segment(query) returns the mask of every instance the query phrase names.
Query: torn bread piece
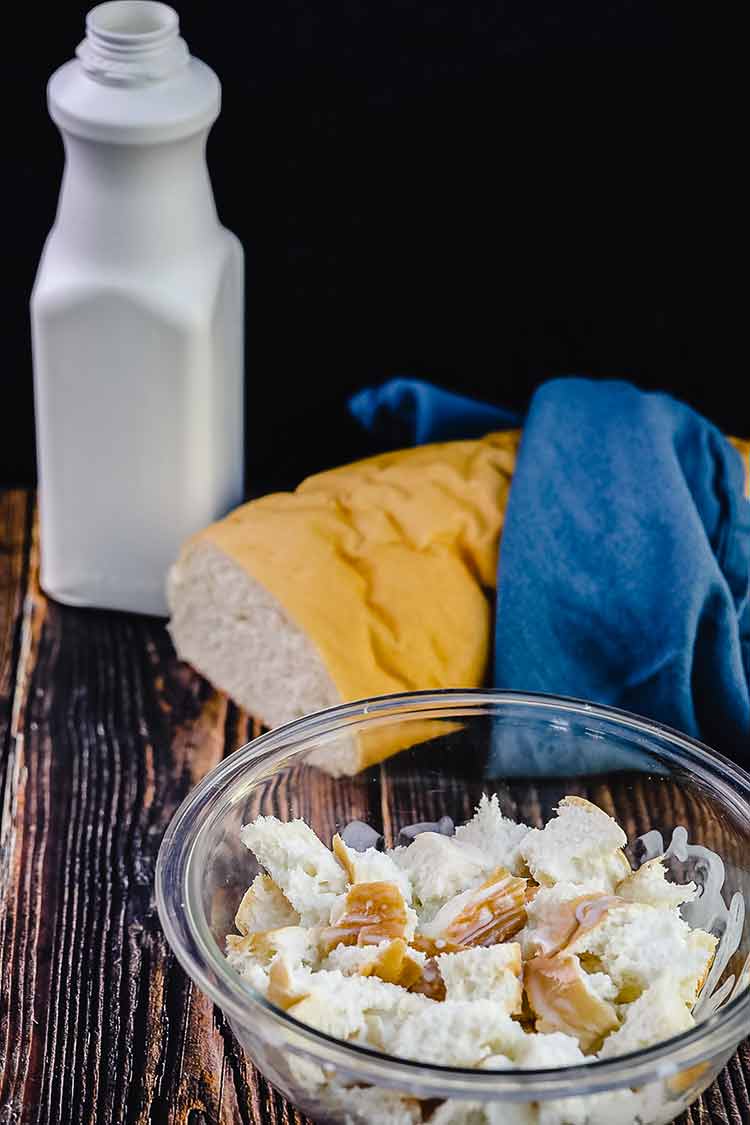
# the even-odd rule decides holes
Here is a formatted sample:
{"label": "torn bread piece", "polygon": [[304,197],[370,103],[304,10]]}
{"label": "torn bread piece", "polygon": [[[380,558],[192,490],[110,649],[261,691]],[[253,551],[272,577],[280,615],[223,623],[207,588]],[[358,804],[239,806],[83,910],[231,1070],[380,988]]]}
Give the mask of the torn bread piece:
{"label": "torn bread piece", "polygon": [[698,888],[694,883],[680,884],[669,882],[666,877],[667,873],[662,856],[648,861],[617,885],[616,894],[626,901],[637,902],[664,909],[674,909],[698,897]]}
{"label": "torn bread piece", "polygon": [[520,1025],[491,1000],[476,999],[469,1001],[423,1001],[430,1006],[407,1016],[397,1028],[389,1052],[399,1057],[445,1066],[472,1067],[480,1065],[483,1059],[491,1055],[505,1055],[511,1060],[517,1053],[526,1034]]}
{"label": "torn bread piece", "polygon": [[626,1125],[650,1125],[663,1122],[666,1110],[663,1084],[657,1082],[635,1089],[623,1089],[571,1099],[562,1099],[555,1103],[545,1103],[550,1107],[547,1115],[540,1119],[539,1125],[572,1125]]}
{"label": "torn bread piece", "polygon": [[533,897],[526,902],[526,923],[515,939],[521,944],[523,957],[527,959],[537,954],[550,955],[565,946],[575,933],[580,923],[580,908],[582,904],[605,898],[604,892],[598,889],[598,882],[576,883],[561,881],[550,887],[539,887]]}
{"label": "torn bread piece", "polygon": [[423,996],[410,993],[398,986],[384,982],[373,976],[345,976],[342,972],[321,970],[315,973],[296,972],[292,977],[294,987],[306,996],[288,1009],[294,1017],[336,1038],[366,1043],[380,1050],[387,1049],[402,1022],[420,1013],[427,1007],[431,1011],[439,1005]]}
{"label": "torn bread piece", "polygon": [[466,1102],[452,1099],[440,1105],[427,1120],[429,1125],[540,1125],[536,1103],[496,1102]]}
{"label": "torn bread piece", "polygon": [[488,1125],[539,1125],[538,1109],[536,1103],[527,1103],[491,1102],[485,1104],[484,1110]]}
{"label": "torn bread piece", "polygon": [[692,1009],[702,990],[709,972],[712,966],[719,942],[718,938],[711,933],[700,929],[693,929],[687,939],[687,944],[690,951],[691,959],[695,958],[692,975],[683,976],[683,999],[687,994],[689,1007]]}
{"label": "torn bread piece", "polygon": [[280,951],[268,964],[249,956],[243,956],[235,950],[230,950],[227,955],[230,962],[249,985],[272,1003],[284,1011],[307,996],[310,989],[304,985],[311,971],[309,966],[299,966],[296,970]]}
{"label": "torn bread piece", "polygon": [[455,838],[432,832],[419,833],[409,846],[396,848],[388,853],[398,867],[407,874],[411,884],[414,898],[421,920],[431,919],[444,903],[469,886],[480,884],[486,872],[486,858],[479,849],[469,844],[459,844]]}
{"label": "torn bread piece", "polygon": [[519,850],[533,877],[540,884],[549,886],[561,881],[592,884],[609,893],[632,871],[622,849],[628,841],[626,835],[614,819],[597,806],[578,796],[566,796],[559,804],[556,817],[552,818],[543,829],[532,829],[521,840]]}
{"label": "torn bread piece", "polygon": [[618,903],[603,911],[595,925],[582,931],[567,946],[568,951],[582,956],[587,955],[614,980],[619,989],[618,998],[622,1003],[634,1000],[665,971],[674,968],[679,981],[679,995],[684,1003],[693,1006],[713,959],[717,938],[700,930],[692,930],[677,912],[640,903]]}
{"label": "torn bread piece", "polygon": [[306,978],[310,974],[301,969],[296,972],[287,962],[282,955],[278,955],[273,960],[268,970],[267,999],[283,1010],[288,1010],[302,1001],[308,998],[310,990],[307,986]]}
{"label": "torn bread piece", "polygon": [[606,1039],[598,1054],[599,1058],[609,1058],[626,1053],[633,1052],[678,1035],[694,1026],[695,1022],[687,1006],[681,997],[682,980],[680,975],[667,970],[656,978],[650,986],[635,1000],[622,1008],[623,1019],[622,1026]]}
{"label": "torn bread piece", "polygon": [[337,945],[328,955],[322,965],[324,969],[341,971],[345,975],[375,976],[389,983],[398,985],[409,990],[422,976],[427,958],[426,954],[407,945],[401,938],[382,942],[376,945]]}
{"label": "torn bread piece", "polygon": [[255,855],[259,863],[264,867],[298,913],[303,924],[310,925],[327,921],[335,898],[345,891],[347,882],[346,874],[341,865],[301,818],[284,823],[272,816],[260,816],[241,829],[241,840]]}
{"label": "torn bread piece", "polygon": [[461,1101],[454,1099],[445,1101],[437,1107],[429,1117],[429,1125],[487,1125],[488,1119],[485,1112],[485,1107],[481,1102]]}
{"label": "torn bread piece", "polygon": [[613,1003],[617,1000],[618,992],[618,987],[609,975],[603,972],[592,971],[584,971],[584,975],[585,983],[589,991],[603,1001]]}
{"label": "torn bread piece", "polygon": [[485,870],[489,871],[498,867],[505,867],[513,874],[521,876],[529,873],[520,852],[521,842],[530,830],[525,824],[516,822],[503,816],[496,793],[490,797],[483,793],[474,815],[468,822],[456,828],[455,839],[459,844],[466,844],[478,849],[485,858]]}
{"label": "torn bread piece", "polygon": [[[574,1096],[550,1101],[543,1101],[538,1104],[537,1125],[594,1125],[594,1121],[599,1125],[601,1118],[591,1117],[591,1099],[584,1096]],[[638,1125],[638,1122],[630,1122],[629,1125]]]}
{"label": "torn bread piece", "polygon": [[262,931],[273,930],[286,926],[298,925],[300,919],[299,915],[270,876],[260,873],[255,878],[243,897],[235,917],[235,924],[241,935]]}
{"label": "torn bread piece", "polygon": [[418,1099],[393,1091],[374,1086],[368,1087],[359,1086],[342,1089],[338,1099],[348,1125],[407,1125],[418,1125],[422,1120],[422,1111]]}
{"label": "torn bread piece", "polygon": [[521,1069],[546,1069],[586,1064],[589,1060],[582,1052],[577,1038],[561,1032],[552,1032],[546,1034],[534,1033],[528,1034],[516,1059],[516,1065]]}
{"label": "torn bread piece", "polygon": [[349,883],[392,882],[397,884],[407,904],[412,905],[412,887],[408,872],[396,864],[391,856],[372,847],[360,852],[347,845],[338,833],[332,839],[332,852],[344,869]]}
{"label": "torn bread piece", "polygon": [[339,945],[376,945],[386,940],[403,939],[407,942],[413,937],[417,923],[416,913],[408,907],[398,885],[390,882],[352,883],[345,895],[338,897],[331,906],[329,925],[318,928],[318,943],[323,954],[327,954]]}
{"label": "torn bread piece", "polygon": [[480,886],[460,893],[444,904],[430,922],[421,925],[421,935],[430,939],[466,946],[492,945],[509,940],[522,928],[526,920],[526,879],[515,877],[501,867],[490,874]]}
{"label": "torn bread piece", "polygon": [[524,965],[524,984],[526,997],[534,1019],[535,1031],[543,1033],[561,1032],[576,1039],[584,1053],[590,1053],[599,1048],[605,1037],[618,1028],[620,1021],[614,1004],[602,998],[596,989],[590,986],[587,975],[576,956],[568,952],[559,952],[549,957],[537,956]]}
{"label": "torn bread piece", "polygon": [[280,954],[291,968],[296,969],[304,964],[314,967],[318,962],[318,951],[313,930],[297,925],[292,925],[270,930],[250,933],[243,936],[235,935],[227,935],[227,958],[235,969],[242,974],[248,964],[253,963],[267,969],[275,957]]}
{"label": "torn bread piece", "polygon": [[454,953],[448,953],[437,956],[437,964],[443,980],[448,1001],[462,1000],[487,999],[498,1005],[509,1015],[520,1014],[522,1005],[522,987],[521,978],[522,966],[520,945],[508,942],[487,947],[477,947]]}
{"label": "torn bread piece", "polygon": [[[269,976],[271,966],[265,967],[254,960],[238,954],[228,947],[226,955],[230,964],[246,983],[263,996],[268,998]],[[301,993],[296,999],[301,999]]]}

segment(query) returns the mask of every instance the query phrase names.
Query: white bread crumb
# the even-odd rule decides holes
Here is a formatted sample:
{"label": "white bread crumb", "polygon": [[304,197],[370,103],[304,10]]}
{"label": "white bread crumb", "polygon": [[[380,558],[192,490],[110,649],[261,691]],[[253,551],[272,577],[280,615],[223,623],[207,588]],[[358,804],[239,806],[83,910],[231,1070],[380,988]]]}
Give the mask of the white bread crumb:
{"label": "white bread crumb", "polygon": [[240,933],[244,935],[255,932],[271,930],[298,924],[301,919],[275,882],[267,874],[259,873],[255,878],[243,897],[235,917],[235,923]]}
{"label": "white bread crumb", "polygon": [[240,937],[229,935],[227,939],[227,957],[230,963],[240,975],[246,975],[247,967],[252,963],[267,970],[273,959],[278,955],[282,956],[291,969],[297,969],[303,965],[316,966],[318,962],[318,953],[313,931],[298,925],[293,925],[267,931],[262,931]]}
{"label": "white bread crumb", "polygon": [[666,970],[636,1000],[623,1006],[623,1021],[621,1027],[606,1039],[599,1053],[599,1058],[610,1058],[621,1054],[633,1052],[673,1037],[691,1028],[695,1021],[680,995],[681,983],[680,975]]}
{"label": "white bread crumb", "polygon": [[279,963],[288,968],[291,976],[292,971],[282,957],[275,958],[269,965],[252,956],[248,956],[246,952],[233,946],[228,942],[226,954],[228,962],[250,986],[264,997],[268,997],[270,969],[275,962]]}
{"label": "white bread crumb", "polygon": [[525,925],[515,938],[521,945],[524,958],[528,958],[538,952],[546,955],[554,951],[559,944],[560,932],[561,907],[565,904],[590,893],[600,893],[596,881],[580,884],[562,881],[550,887],[542,886],[526,906],[527,921]]}
{"label": "white bread crumb", "polygon": [[524,1030],[491,1000],[454,1001],[445,1000],[406,1017],[397,1029],[389,1052],[403,1058],[415,1059],[424,1063],[458,1067],[473,1067],[478,1065],[489,1055],[505,1055],[511,1058],[516,1054],[525,1035]]}
{"label": "white bread crumb", "polygon": [[583,932],[569,944],[568,949],[579,955],[587,953],[597,956],[605,972],[614,980],[620,990],[632,1000],[667,970],[674,967],[679,979],[679,995],[685,1003],[692,1004],[712,958],[717,939],[701,931],[692,931],[676,912],[638,903],[628,903],[609,908],[591,929]]}
{"label": "white bread crumb", "polygon": [[321,1066],[304,1057],[295,1055],[290,1052],[286,1055],[286,1064],[293,1079],[300,1087],[317,1098],[321,1096],[321,1090],[325,1091],[322,1095],[329,1101],[334,1101],[337,1092],[335,1084],[329,1082],[325,1072]]}
{"label": "white bread crumb", "polygon": [[628,842],[624,832],[611,817],[598,807],[581,798],[568,796],[559,803],[556,817],[550,820],[543,829],[532,829],[521,840],[519,849],[533,876],[539,884],[550,885],[562,881],[574,883],[595,883],[600,889],[609,892],[631,871],[628,862],[621,849]]}
{"label": "white bread crumb", "polygon": [[421,995],[410,993],[399,987],[382,981],[378,977],[346,976],[338,971],[321,971],[310,973],[303,970],[294,974],[294,988],[308,996],[288,1010],[290,1015],[336,1038],[366,1042],[380,1049],[392,1034],[395,1025],[426,1008],[432,1010],[438,1007],[437,1003]]}
{"label": "white bread crumb", "polygon": [[712,965],[718,944],[718,939],[715,935],[700,929],[693,929],[686,940],[691,956],[696,959],[693,975],[683,979],[683,998],[687,999],[688,1004],[692,1008],[702,989]]}
{"label": "white bread crumb", "polygon": [[665,1106],[663,1088],[659,1082],[636,1090],[627,1089],[598,1094],[551,1100],[539,1103],[538,1117],[534,1118],[535,1125],[636,1125],[664,1121]]}
{"label": "white bread crumb", "polygon": [[421,919],[430,919],[444,903],[469,886],[476,886],[481,883],[486,867],[486,859],[478,849],[468,844],[460,845],[455,838],[432,832],[419,833],[409,846],[396,848],[390,854],[399,868],[408,873]]}
{"label": "white bread crumb", "polygon": [[[538,1125],[595,1125],[600,1125],[600,1119],[590,1117],[590,1099],[585,1097],[577,1097],[572,1097],[540,1102],[538,1110]],[[601,1125],[606,1125],[602,1120]]]}
{"label": "white bread crumb", "polygon": [[[517,922],[518,926],[513,929],[519,928],[525,914],[523,899],[525,884],[523,880],[513,876],[505,876],[497,872],[497,878],[491,883],[487,880],[480,884],[457,894],[442,905],[429,921],[421,920],[420,929],[422,934],[433,939],[442,939],[449,933],[452,923],[465,911],[476,907],[478,898],[497,893],[500,900],[506,900],[509,909],[508,922]],[[489,922],[492,916],[492,909],[485,901],[480,910],[480,918],[484,917]]]}
{"label": "white bread crumb", "polygon": [[522,1069],[545,1069],[584,1064],[588,1061],[583,1054],[576,1038],[561,1032],[554,1032],[545,1034],[537,1033],[527,1034],[516,1060],[517,1066]]}
{"label": "white bread crumb", "polygon": [[525,824],[516,822],[503,816],[496,793],[490,798],[483,794],[471,820],[457,828],[454,837],[460,844],[467,844],[480,850],[485,858],[485,874],[499,867],[505,867],[512,873],[519,876],[526,873],[526,867],[519,850],[521,842],[530,830]]}
{"label": "white bread crumb", "polygon": [[693,901],[698,895],[698,889],[694,883],[678,884],[667,882],[666,871],[662,856],[648,861],[626,878],[616,887],[616,894],[627,901],[638,902],[657,907],[673,909],[687,902]]}
{"label": "white bread crumb", "polygon": [[454,953],[439,955],[437,959],[439,969],[444,982],[447,1001],[485,999],[490,1000],[510,1015],[520,1013],[522,1004],[521,961],[521,947],[514,941],[487,947],[477,947]]}
{"label": "white bread crumb", "polygon": [[[358,973],[364,968],[378,960],[378,959],[391,943],[389,939],[375,945],[355,946],[347,946],[340,944],[331,951],[322,963],[322,968],[329,970],[337,970],[348,976]],[[410,958],[423,966],[426,962],[427,958],[426,954],[416,949],[409,948],[408,954]]]}
{"label": "white bread crumb", "polygon": [[513,1069],[514,1063],[512,1059],[506,1055],[489,1055],[483,1059],[479,1065],[479,1069],[495,1070],[499,1070],[503,1071]]}
{"label": "white bread crumb", "polygon": [[412,888],[408,872],[396,864],[391,856],[372,847],[360,852],[346,845],[340,836],[336,845],[346,857],[347,875],[350,883],[375,882],[393,882],[398,885],[407,904],[412,905]]}
{"label": "white bread crumb", "polygon": [[479,1102],[463,1101],[451,1099],[442,1103],[429,1117],[429,1125],[486,1125],[487,1120],[483,1104]]}
{"label": "white bread crumb", "polygon": [[485,1112],[488,1125],[538,1125],[539,1119],[537,1105],[529,1103],[495,1102],[485,1104]]}
{"label": "white bread crumb", "polygon": [[338,1098],[340,1105],[346,1116],[347,1125],[406,1125],[415,1125],[422,1120],[421,1106],[417,1099],[389,1090],[372,1086],[370,1087],[352,1087],[342,1090]]}
{"label": "white bread crumb", "polygon": [[[347,893],[337,896],[331,902],[329,914],[327,921],[331,926],[336,926],[347,909],[348,905],[347,900]],[[404,937],[407,942],[412,940],[416,931],[418,923],[418,917],[416,911],[407,905],[404,899],[404,907],[406,915],[406,922],[404,928]]]}
{"label": "white bread crumb", "polygon": [[592,993],[601,1000],[607,1002],[611,1002],[616,999],[618,992],[618,987],[609,975],[603,972],[584,973],[585,984]]}
{"label": "white bread crumb", "polygon": [[258,861],[268,872],[300,916],[303,925],[311,925],[328,920],[334,898],[345,890],[347,881],[345,872],[333,855],[321,842],[310,827],[300,818],[285,823],[272,816],[260,816],[241,829],[241,840],[255,855]]}

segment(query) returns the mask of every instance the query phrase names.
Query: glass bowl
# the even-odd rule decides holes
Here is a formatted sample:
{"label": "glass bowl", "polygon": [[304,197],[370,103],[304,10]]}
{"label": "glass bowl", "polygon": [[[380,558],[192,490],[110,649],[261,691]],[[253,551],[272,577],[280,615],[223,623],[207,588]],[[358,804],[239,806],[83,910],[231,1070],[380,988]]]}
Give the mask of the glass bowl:
{"label": "glass bowl", "polygon": [[[571,699],[494,691],[440,691],[388,696],[332,708],[273,730],[231,755],[199,784],[176,813],[161,845],[155,877],[159,918],[177,958],[192,980],[221,1007],[249,1058],[273,1084],[315,1121],[330,1122],[460,1125],[659,1125],[672,1120],[708,1087],[750,1029],[750,927],[743,922],[750,889],[750,775],[689,737],[628,713]],[[679,1036],[630,1055],[560,1069],[491,1071],[449,1068],[398,1059],[326,1036],[271,1005],[232,970],[222,954],[240,898],[258,870],[254,856],[240,843],[240,827],[262,812],[286,820],[302,816],[328,845],[335,830],[354,818],[380,829],[391,846],[403,825],[450,815],[457,824],[469,818],[482,793],[498,792],[504,813],[531,825],[542,825],[564,794],[583,795],[613,814],[627,832],[632,865],[666,849],[672,874],[680,883],[692,878],[704,889],[691,922],[710,928],[723,940],[696,1010],[696,1026]],[[332,777],[317,763],[340,764],[357,752],[365,759],[387,750],[394,755],[351,776]]]}

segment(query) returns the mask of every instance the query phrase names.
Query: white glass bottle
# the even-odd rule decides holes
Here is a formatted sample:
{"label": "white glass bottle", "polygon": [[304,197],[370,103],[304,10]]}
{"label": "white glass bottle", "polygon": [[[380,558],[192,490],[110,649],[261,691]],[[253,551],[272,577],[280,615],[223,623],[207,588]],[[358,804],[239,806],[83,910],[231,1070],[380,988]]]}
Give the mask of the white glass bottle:
{"label": "white glass bottle", "polygon": [[183,539],[242,500],[243,483],[243,253],[239,242],[218,220],[205,158],[206,137],[220,109],[220,85],[212,69],[190,56],[179,34],[177,14],[164,4],[135,0],[102,4],[88,14],[85,39],[73,60],[54,73],[48,86],[48,109],[63,135],[66,162],[57,215],[42,256],[31,301],[41,529],[41,583],[47,593],[65,603],[166,615],[165,577]]}

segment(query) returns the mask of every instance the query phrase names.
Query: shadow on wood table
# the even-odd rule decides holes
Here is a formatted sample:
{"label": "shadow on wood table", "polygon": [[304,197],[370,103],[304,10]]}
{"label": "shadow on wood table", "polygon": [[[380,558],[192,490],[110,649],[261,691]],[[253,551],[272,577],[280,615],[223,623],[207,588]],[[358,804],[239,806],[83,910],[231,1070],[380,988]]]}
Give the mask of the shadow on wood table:
{"label": "shadow on wood table", "polygon": [[[0,843],[0,1125],[147,1123],[182,1125],[301,1122],[301,1118],[246,1061],[220,1011],[192,986],[172,957],[158,923],[153,894],[154,865],[162,833],[185,794],[221,758],[257,733],[247,718],[175,656],[162,620],[64,607],[48,601],[39,590],[33,496],[23,490],[0,493],[0,736],[3,795]],[[750,1051],[747,1042],[714,1085],[682,1119],[683,1125],[746,1125],[750,1120]]]}

